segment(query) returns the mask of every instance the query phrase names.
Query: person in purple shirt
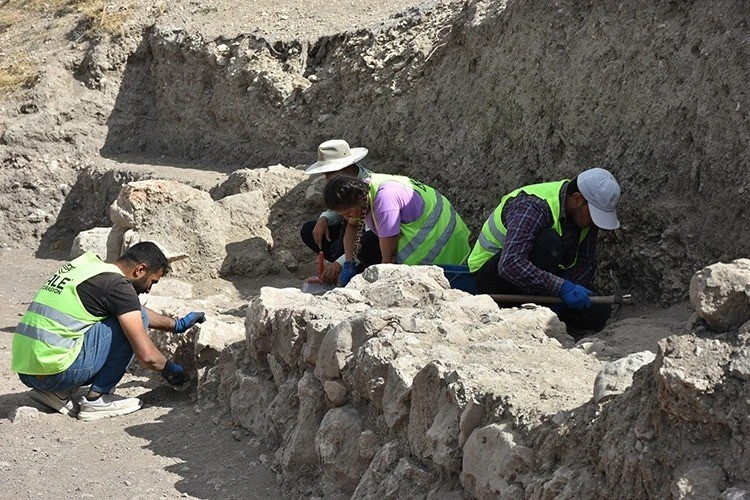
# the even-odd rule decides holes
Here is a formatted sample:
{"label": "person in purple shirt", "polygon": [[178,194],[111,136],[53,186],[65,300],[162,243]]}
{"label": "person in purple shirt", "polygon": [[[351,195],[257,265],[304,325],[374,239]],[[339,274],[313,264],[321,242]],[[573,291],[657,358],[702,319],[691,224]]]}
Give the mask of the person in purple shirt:
{"label": "person in purple shirt", "polygon": [[324,191],[324,199],[327,207],[342,216],[347,222],[343,240],[346,261],[338,281],[345,285],[357,272],[361,271],[369,264],[358,260],[363,227],[369,227],[378,238],[382,258],[380,263],[390,263],[410,265],[449,264],[463,264],[469,253],[469,231],[460,216],[446,198],[431,187],[407,177],[374,174],[367,180],[342,176],[329,180]]}

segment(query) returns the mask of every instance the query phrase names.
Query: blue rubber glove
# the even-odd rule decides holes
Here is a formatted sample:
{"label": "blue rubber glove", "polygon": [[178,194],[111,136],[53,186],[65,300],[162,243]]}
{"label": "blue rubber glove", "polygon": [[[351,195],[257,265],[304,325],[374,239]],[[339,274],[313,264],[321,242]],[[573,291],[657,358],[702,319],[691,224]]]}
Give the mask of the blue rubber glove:
{"label": "blue rubber glove", "polygon": [[578,310],[591,307],[591,302],[588,296],[592,294],[592,292],[584,287],[567,280],[565,280],[560,290],[559,296],[568,307]]}
{"label": "blue rubber glove", "polygon": [[345,261],[341,271],[339,275],[339,281],[342,286],[346,286],[353,277],[357,274],[355,261]]}
{"label": "blue rubber glove", "polygon": [[184,316],[185,317],[180,318],[175,321],[174,333],[183,333],[193,326],[197,323],[203,323],[205,320],[205,312],[191,312]]}
{"label": "blue rubber glove", "polygon": [[184,371],[183,367],[177,364],[170,360],[168,360],[164,368],[161,373],[165,380],[170,384],[174,386],[180,386],[184,384],[188,379],[188,378]]}

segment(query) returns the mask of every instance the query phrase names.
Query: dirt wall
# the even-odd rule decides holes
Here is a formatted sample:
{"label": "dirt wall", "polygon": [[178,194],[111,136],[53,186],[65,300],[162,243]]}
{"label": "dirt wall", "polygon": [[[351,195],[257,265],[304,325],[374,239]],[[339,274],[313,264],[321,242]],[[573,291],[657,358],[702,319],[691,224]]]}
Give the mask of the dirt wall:
{"label": "dirt wall", "polygon": [[[741,1],[629,3],[610,2],[538,2],[520,1],[425,5],[378,28],[312,41],[271,42],[245,35],[231,40],[203,40],[199,35],[157,27],[151,31],[125,75],[116,108],[110,117],[105,154],[156,153],[241,166],[309,162],[319,141],[341,136],[372,151],[368,165],[379,170],[405,172],[444,190],[476,230],[502,194],[520,184],[572,175],[584,168],[601,165],[613,171],[623,185],[622,229],[605,237],[601,246],[603,269],[616,268],[624,284],[644,298],[683,299],[691,272],[708,262],[738,257],[747,246],[745,190],[750,188],[746,154],[750,133],[747,118],[749,6]],[[147,119],[137,120],[138,107],[127,105],[136,89],[150,106]]]}

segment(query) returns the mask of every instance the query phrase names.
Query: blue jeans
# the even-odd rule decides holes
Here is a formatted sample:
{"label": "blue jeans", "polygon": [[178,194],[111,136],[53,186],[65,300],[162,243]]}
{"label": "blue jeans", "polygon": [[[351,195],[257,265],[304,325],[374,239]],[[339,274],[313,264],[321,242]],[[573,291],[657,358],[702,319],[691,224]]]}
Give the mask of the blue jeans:
{"label": "blue jeans", "polygon": [[[90,390],[99,393],[109,393],[123,377],[127,368],[133,357],[133,350],[116,317],[112,317],[95,324],[84,334],[82,349],[73,363],[64,371],[54,375],[38,377],[34,375],[19,374],[19,378],[26,386],[47,392],[69,393],[84,385],[91,385]],[[141,314],[144,327],[148,329],[148,317],[145,308],[141,308]]]}

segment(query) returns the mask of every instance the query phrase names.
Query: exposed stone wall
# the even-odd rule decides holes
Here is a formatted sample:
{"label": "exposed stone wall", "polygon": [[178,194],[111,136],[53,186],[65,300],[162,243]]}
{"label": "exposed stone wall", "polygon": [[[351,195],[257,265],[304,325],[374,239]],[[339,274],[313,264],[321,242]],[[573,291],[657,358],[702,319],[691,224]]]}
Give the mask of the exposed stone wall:
{"label": "exposed stone wall", "polygon": [[726,498],[750,494],[750,455],[746,452],[748,437],[750,312],[745,311],[741,325],[717,332],[702,317],[709,311],[722,311],[726,295],[707,293],[713,288],[729,289],[745,262],[736,261],[720,275],[704,270],[695,277],[696,311],[684,333],[660,341],[656,356],[646,351],[604,365],[582,345],[576,347],[555,315],[547,308],[500,309],[486,296],[474,297],[449,288],[439,268],[381,265],[370,268],[348,285],[318,297],[292,289],[264,288],[247,309],[245,342],[224,348],[217,365],[207,371],[199,389],[204,398],[217,398],[229,407],[234,420],[273,448],[276,469],[291,496],[307,495],[397,498]]}

